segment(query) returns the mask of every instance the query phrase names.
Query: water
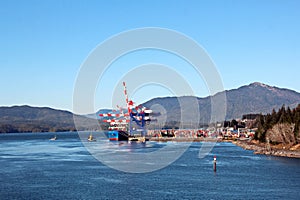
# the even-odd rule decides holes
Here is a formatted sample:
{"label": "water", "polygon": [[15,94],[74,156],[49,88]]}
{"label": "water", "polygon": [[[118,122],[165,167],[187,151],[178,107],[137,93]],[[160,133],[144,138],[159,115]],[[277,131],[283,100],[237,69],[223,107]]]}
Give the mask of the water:
{"label": "water", "polygon": [[[300,159],[270,157],[262,155],[254,155],[251,151],[247,151],[230,143],[218,143],[209,155],[199,160],[198,154],[202,143],[193,143],[187,151],[177,161],[163,169],[154,172],[142,174],[134,174],[117,171],[102,164],[87,151],[76,133],[58,133],[56,142],[48,140],[55,135],[51,133],[25,134],[0,134],[0,199],[125,199],[300,199]],[[177,145],[173,143],[163,143],[149,142],[145,148],[139,145],[130,145],[126,143],[121,148],[129,148],[139,151],[154,151],[165,145]],[[217,173],[213,173],[212,156],[217,155]],[[108,146],[113,144],[107,141]]]}

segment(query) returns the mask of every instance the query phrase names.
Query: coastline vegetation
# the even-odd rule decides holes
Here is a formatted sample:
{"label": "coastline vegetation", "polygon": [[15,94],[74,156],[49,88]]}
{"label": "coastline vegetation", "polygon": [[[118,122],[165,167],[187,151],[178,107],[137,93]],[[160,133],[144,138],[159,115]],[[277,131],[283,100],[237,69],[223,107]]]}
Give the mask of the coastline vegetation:
{"label": "coastline vegetation", "polygon": [[268,131],[269,131],[274,127],[277,125],[284,124],[288,126],[292,126],[292,130],[291,132],[296,139],[295,143],[298,145],[300,133],[299,135],[300,121],[300,103],[296,108],[292,109],[289,107],[286,108],[284,104],[278,111],[273,110],[271,114],[265,114],[267,115],[260,114],[258,118],[257,119],[258,129],[255,135],[254,139],[255,139],[263,143],[267,142],[268,137],[267,136]]}

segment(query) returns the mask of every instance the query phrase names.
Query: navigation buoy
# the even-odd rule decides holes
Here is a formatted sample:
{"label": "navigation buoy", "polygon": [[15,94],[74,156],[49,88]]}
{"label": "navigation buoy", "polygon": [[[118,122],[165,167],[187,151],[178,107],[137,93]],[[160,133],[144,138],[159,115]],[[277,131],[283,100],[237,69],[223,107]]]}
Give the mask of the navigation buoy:
{"label": "navigation buoy", "polygon": [[216,156],[214,156],[213,166],[214,172],[216,172],[217,162]]}

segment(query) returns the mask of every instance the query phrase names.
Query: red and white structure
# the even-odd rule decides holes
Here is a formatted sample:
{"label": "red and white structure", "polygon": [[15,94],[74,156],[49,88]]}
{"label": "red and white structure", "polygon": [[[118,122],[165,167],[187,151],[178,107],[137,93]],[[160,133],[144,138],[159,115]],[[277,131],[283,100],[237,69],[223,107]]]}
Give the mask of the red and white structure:
{"label": "red and white structure", "polygon": [[[109,123],[110,123],[109,131],[110,130],[129,130],[129,134],[131,134],[132,124],[131,126],[132,121],[136,122],[137,125],[144,130],[145,122],[146,121],[150,121],[150,119],[149,114],[152,113],[152,110],[147,109],[141,105],[135,106],[133,101],[128,99],[127,89],[126,86],[125,82],[123,82],[124,92],[127,108],[127,113],[123,113],[123,109],[119,107],[118,108],[120,109],[120,113],[109,113],[99,114],[100,117],[105,117],[110,119],[105,119],[102,121]],[[142,135],[144,134],[143,132]]]}

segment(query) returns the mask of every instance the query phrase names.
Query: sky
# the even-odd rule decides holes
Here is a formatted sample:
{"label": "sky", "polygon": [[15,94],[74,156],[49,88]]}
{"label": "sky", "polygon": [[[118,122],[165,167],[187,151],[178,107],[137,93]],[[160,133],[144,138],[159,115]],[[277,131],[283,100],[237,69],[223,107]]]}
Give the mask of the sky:
{"label": "sky", "polygon": [[[24,1],[8,0],[0,0],[0,94],[0,106],[24,105],[43,106],[72,111],[73,107],[73,94],[78,76],[84,63],[95,48],[114,36],[130,30],[148,27],[155,27],[172,30],[185,35],[200,45],[207,53],[214,63],[223,83],[224,89],[232,89],[255,82],[260,82],[273,86],[290,89],[300,92],[300,24],[300,0],[280,0],[210,1],[192,0],[188,1],[164,0],[130,0],[109,1],[59,0],[28,0]],[[174,94],[167,86],[163,87],[158,84],[142,85],[138,88],[128,88],[129,97],[140,103],[155,97],[178,95],[195,95],[201,97],[210,95],[207,84],[201,75],[197,74],[192,66],[181,58],[171,53],[157,50],[146,49],[125,54],[113,62],[98,81],[94,95],[94,109],[115,107],[114,103],[119,103],[112,100],[116,87],[120,85],[127,74],[139,66],[151,63],[157,63],[167,66],[182,76],[191,85],[193,92]]]}

